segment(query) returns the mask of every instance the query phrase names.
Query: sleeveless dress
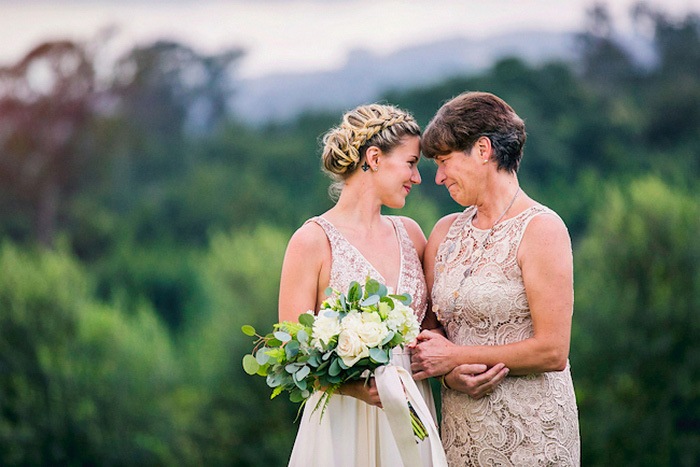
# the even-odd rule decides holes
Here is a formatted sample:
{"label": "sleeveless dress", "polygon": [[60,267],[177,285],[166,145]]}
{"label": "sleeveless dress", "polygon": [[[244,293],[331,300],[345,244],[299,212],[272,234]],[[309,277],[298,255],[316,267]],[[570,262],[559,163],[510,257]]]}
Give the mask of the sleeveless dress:
{"label": "sleeveless dress", "polygon": [[[442,389],[442,421],[441,434],[449,466],[576,466],[580,464],[580,445],[577,407],[568,361],[566,370],[519,376],[509,376],[488,396],[477,400],[454,390]],[[433,294],[433,308],[444,327],[449,340],[458,345],[502,345],[521,341],[533,336],[533,326],[521,271],[516,257],[525,229],[536,215],[556,215],[553,211],[538,204],[497,225],[481,258],[481,245],[489,231],[473,227],[472,221],[476,213],[475,206],[468,207],[453,223],[437,253]],[[472,271],[460,288],[460,283],[471,266]]]}
{"label": "sleeveless dress", "polygon": [[[313,410],[320,397],[320,392],[315,392],[305,405],[299,429],[288,465],[298,467],[393,467],[402,465],[400,454],[394,440],[389,424],[383,410],[352,397],[334,394],[321,418],[321,410]],[[365,257],[328,221],[322,217],[315,217],[306,222],[315,222],[324,229],[331,247],[332,260],[329,285],[337,290],[347,291],[351,282],[356,281],[364,285],[367,275],[391,287]],[[401,255],[400,273],[396,293],[410,293],[413,299],[410,306],[422,323],[427,307],[427,290],[421,263],[413,244],[401,220],[393,216],[386,216],[393,223]],[[420,392],[429,408],[435,422],[436,414],[430,386],[427,381],[416,382]],[[406,368],[410,373],[410,353],[398,347],[394,352],[391,363]],[[427,438],[419,443],[423,465],[431,465],[430,445]]]}

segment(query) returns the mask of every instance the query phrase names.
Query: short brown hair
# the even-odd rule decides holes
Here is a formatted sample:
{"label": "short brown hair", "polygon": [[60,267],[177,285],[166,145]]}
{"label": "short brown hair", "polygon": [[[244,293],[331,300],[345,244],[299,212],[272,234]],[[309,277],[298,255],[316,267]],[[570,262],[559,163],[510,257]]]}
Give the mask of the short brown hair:
{"label": "short brown hair", "polygon": [[466,92],[450,100],[441,107],[426,128],[421,144],[421,149],[425,157],[430,158],[448,154],[454,151],[469,151],[481,136],[489,138],[493,147],[498,169],[517,174],[526,138],[524,122],[506,102],[493,94],[482,92]]}

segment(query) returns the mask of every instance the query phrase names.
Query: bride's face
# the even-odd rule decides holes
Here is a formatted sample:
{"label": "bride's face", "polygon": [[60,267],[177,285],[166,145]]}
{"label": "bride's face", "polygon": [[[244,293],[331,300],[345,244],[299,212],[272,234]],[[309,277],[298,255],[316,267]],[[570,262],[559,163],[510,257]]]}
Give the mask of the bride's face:
{"label": "bride's face", "polygon": [[391,208],[402,208],[405,204],[405,200],[414,185],[421,183],[421,178],[417,166],[420,156],[420,139],[417,135],[404,138],[402,142],[387,153],[382,154],[379,159],[378,170],[374,173],[375,181],[382,204]]}

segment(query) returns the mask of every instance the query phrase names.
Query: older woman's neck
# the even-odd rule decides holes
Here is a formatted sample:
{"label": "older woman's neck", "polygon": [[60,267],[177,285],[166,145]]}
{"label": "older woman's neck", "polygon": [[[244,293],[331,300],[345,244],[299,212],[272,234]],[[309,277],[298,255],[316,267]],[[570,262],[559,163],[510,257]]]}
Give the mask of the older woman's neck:
{"label": "older woman's neck", "polygon": [[476,218],[474,220],[475,225],[480,228],[490,228],[494,223],[508,219],[518,213],[518,199],[516,198],[516,192],[518,198],[525,197],[521,190],[518,194],[519,186],[516,174],[507,174],[499,173],[489,179],[476,204],[478,211]]}

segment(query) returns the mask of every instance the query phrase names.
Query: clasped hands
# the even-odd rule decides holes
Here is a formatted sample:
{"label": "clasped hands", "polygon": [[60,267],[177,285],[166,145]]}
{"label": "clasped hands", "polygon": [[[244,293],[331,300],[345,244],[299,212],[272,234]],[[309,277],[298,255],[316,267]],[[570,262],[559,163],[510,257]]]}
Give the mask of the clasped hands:
{"label": "clasped hands", "polygon": [[456,355],[457,346],[444,337],[440,332],[425,330],[420,333],[416,340],[407,347],[411,350],[411,368],[414,380],[421,380],[430,377],[439,377],[444,375],[444,382],[450,388],[465,393],[474,398],[478,399],[491,393],[495,387],[504,380],[509,371],[502,362],[490,368],[484,364],[459,364]]}

